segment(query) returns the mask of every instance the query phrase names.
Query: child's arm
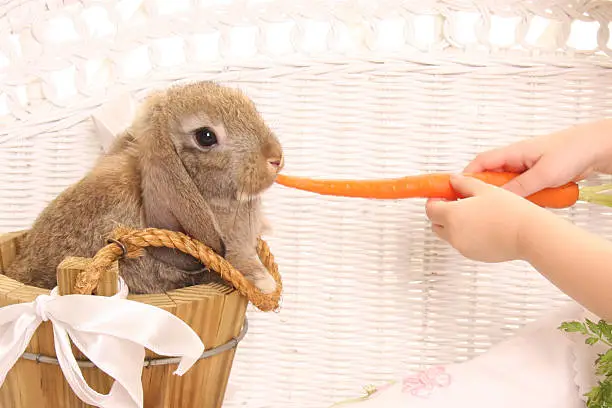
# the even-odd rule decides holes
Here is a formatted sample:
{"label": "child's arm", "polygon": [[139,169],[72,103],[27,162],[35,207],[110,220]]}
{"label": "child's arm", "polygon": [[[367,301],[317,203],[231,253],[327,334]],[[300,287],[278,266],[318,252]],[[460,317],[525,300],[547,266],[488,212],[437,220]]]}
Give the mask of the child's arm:
{"label": "child's arm", "polygon": [[448,202],[430,199],[425,210],[432,223],[432,229],[439,237],[448,242],[467,258],[483,262],[503,262],[513,260],[525,260],[560,289],[585,307],[602,318],[612,322],[612,243],[583,230],[551,212],[528,201],[506,190],[485,183],[474,178],[460,176],[452,178],[453,187],[466,199]]}
{"label": "child's arm", "polygon": [[543,209],[539,209],[530,216],[532,222],[524,223],[519,237],[521,257],[529,263],[557,287],[593,313],[612,323],[612,243],[594,234],[590,233]]}

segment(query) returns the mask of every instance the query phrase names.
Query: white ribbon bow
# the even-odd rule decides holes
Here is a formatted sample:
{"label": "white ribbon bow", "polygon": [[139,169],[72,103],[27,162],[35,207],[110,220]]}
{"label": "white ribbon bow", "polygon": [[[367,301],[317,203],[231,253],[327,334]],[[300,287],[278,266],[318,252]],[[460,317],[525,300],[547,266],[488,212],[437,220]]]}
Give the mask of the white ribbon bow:
{"label": "white ribbon bow", "polygon": [[136,102],[130,93],[125,92],[118,95],[105,103],[93,112],[91,117],[98,137],[102,145],[104,151],[108,151],[119,134],[129,127],[135,114],[136,108]]}
{"label": "white ribbon bow", "polygon": [[[53,326],[56,355],[65,377],[75,394],[85,403],[98,407],[143,408],[143,392],[141,378],[144,365],[145,347],[160,355],[182,357],[175,374],[182,375],[194,365],[204,351],[204,345],[196,333],[183,321],[165,310],[149,305],[125,299],[129,289],[120,278],[120,292],[111,297],[83,295],[57,296],[57,287],[48,295],[38,296],[33,302],[6,306],[0,309],[0,387],[9,371],[24,352],[38,326],[44,321],[50,321]],[[72,352],[70,339],[87,358],[97,367],[116,380],[108,394],[101,394],[92,389],[86,382]]]}

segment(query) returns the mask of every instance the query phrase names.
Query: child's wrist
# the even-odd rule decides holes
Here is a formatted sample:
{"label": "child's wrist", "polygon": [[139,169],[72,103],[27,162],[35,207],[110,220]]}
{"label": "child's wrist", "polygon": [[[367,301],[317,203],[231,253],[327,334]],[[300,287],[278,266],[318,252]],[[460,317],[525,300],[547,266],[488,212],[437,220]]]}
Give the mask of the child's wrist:
{"label": "child's wrist", "polygon": [[546,222],[547,218],[555,218],[554,214],[547,210],[529,202],[528,208],[525,209],[519,225],[516,238],[517,240],[517,259],[529,262],[531,262],[534,256],[537,256],[538,248],[536,234],[537,230],[544,228],[549,228],[550,224]]}
{"label": "child's wrist", "polygon": [[607,118],[593,123],[592,133],[595,140],[595,143],[598,147],[593,168],[609,167],[612,160],[612,119]]}

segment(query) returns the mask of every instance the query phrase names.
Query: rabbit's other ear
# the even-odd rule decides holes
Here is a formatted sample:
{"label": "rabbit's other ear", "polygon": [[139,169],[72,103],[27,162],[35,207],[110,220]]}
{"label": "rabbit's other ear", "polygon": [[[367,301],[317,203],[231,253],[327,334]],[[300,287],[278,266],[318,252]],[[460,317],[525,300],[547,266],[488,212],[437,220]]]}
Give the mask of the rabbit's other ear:
{"label": "rabbit's other ear", "polygon": [[[140,153],[140,158],[143,214],[146,225],[150,227],[180,231],[200,241],[222,256],[225,256],[225,249],[215,217],[210,207],[195,185],[181,161],[171,136],[168,115],[164,103],[164,95],[160,92],[148,98],[137,115],[132,128]],[[173,251],[169,254],[175,257],[180,253]]]}

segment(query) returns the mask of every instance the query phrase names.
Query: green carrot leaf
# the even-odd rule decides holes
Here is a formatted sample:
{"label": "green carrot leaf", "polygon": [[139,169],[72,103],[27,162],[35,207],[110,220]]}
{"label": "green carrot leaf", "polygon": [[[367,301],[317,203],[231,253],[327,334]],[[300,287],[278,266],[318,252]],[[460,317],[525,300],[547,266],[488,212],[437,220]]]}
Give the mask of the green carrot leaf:
{"label": "green carrot leaf", "polygon": [[603,339],[605,339],[608,343],[612,343],[612,325],[610,325],[606,322],[604,320],[600,320],[598,323],[598,327],[602,335]]}
{"label": "green carrot leaf", "polygon": [[589,345],[593,345],[599,342],[606,344],[611,347],[605,353],[599,354],[595,362],[594,372],[599,377],[598,384],[584,395],[587,399],[586,408],[612,408],[612,326],[601,320],[596,323],[586,318],[584,323],[574,321],[562,323],[559,327],[560,330],[567,332],[582,333],[585,337],[585,343]]}
{"label": "green carrot leaf", "polygon": [[599,326],[595,323],[589,319],[587,319],[589,318],[585,319],[586,325],[590,332],[598,337],[602,336],[601,335],[601,330]]}
{"label": "green carrot leaf", "polygon": [[608,408],[612,407],[612,379],[608,377],[600,383],[600,408]]}
{"label": "green carrot leaf", "polygon": [[601,383],[600,381],[600,385],[594,387],[588,392],[585,395],[587,398],[586,404],[587,408],[603,408],[602,403],[603,398],[602,394]]}
{"label": "green carrot leaf", "polygon": [[564,322],[560,325],[560,329],[567,332],[579,332],[586,335],[587,334],[587,330],[584,324],[576,321],[571,321],[573,322]]}
{"label": "green carrot leaf", "polygon": [[606,353],[600,355],[596,361],[596,374],[600,376],[612,376],[612,349],[609,349]]}
{"label": "green carrot leaf", "polygon": [[597,343],[600,340],[596,337],[590,337],[585,340],[585,343],[589,345],[593,345]]}

